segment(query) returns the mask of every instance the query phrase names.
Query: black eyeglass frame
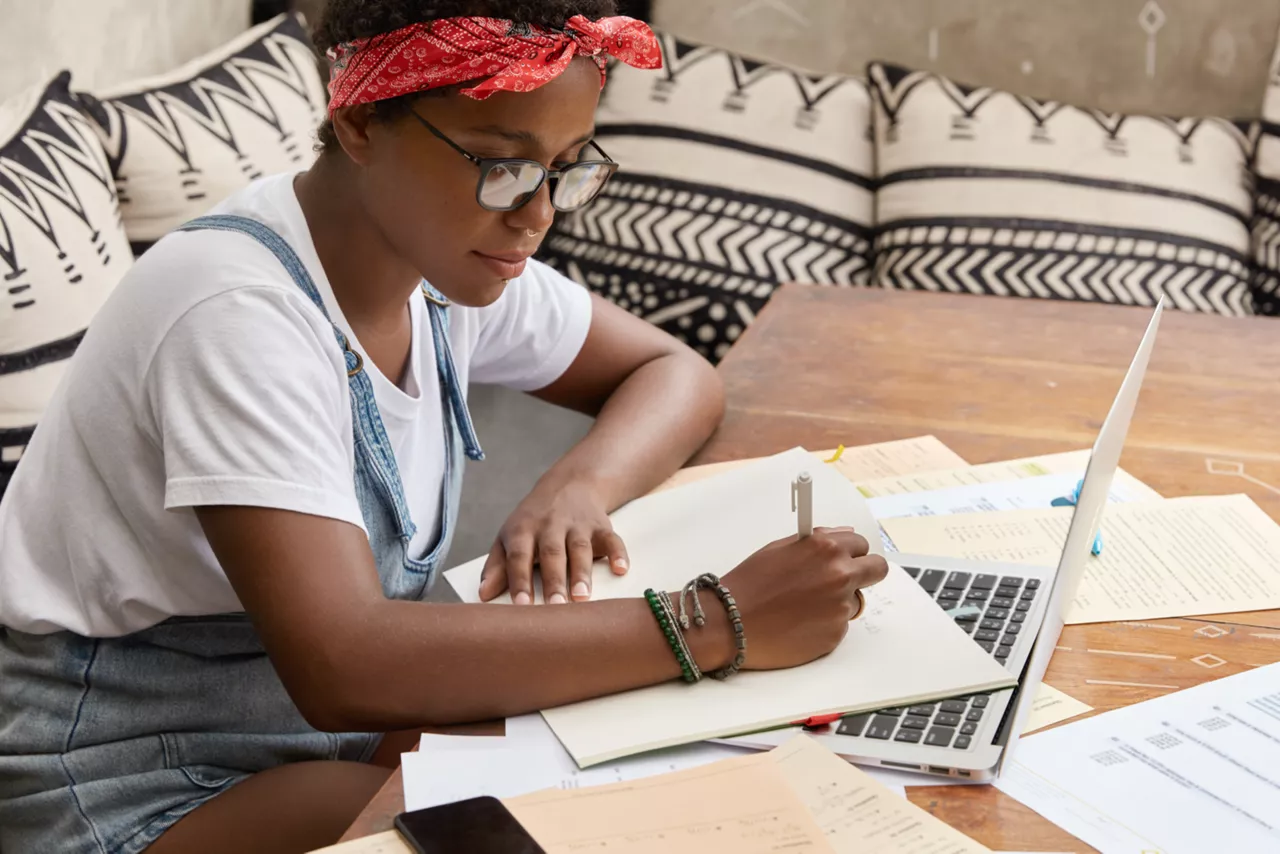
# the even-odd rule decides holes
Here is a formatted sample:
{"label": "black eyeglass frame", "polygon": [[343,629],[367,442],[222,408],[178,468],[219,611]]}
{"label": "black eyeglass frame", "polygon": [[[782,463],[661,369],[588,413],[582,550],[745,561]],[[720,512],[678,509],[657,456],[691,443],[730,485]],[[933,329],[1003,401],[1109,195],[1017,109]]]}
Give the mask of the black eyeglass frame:
{"label": "black eyeglass frame", "polygon": [[[605,159],[599,160],[578,161],[562,169],[550,169],[538,161],[519,158],[480,158],[460,146],[424,118],[414,109],[408,110],[429,132],[479,168],[480,174],[476,188],[476,201],[483,209],[496,212],[508,212],[516,210],[528,203],[541,189],[548,180],[552,181],[550,195],[553,208],[558,211],[565,212],[582,209],[595,200],[619,168],[619,164],[611,158],[595,140],[588,141]],[[481,197],[489,172],[509,164],[530,165],[541,171],[542,176],[537,185],[517,204],[507,207],[497,207],[485,203]],[[582,167],[605,167],[608,171],[605,178],[591,197],[576,207],[562,207],[556,203],[556,192],[559,180],[563,174]]]}

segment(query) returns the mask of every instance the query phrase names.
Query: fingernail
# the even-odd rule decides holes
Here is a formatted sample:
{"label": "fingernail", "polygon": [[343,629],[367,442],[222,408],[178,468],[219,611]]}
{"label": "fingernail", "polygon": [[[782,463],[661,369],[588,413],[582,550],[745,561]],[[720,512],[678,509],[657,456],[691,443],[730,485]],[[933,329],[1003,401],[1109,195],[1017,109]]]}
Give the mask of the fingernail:
{"label": "fingernail", "polygon": [[520,605],[527,605],[531,603],[531,597],[529,593],[522,591],[517,593],[514,599],[515,604]]}
{"label": "fingernail", "polygon": [[559,592],[554,592],[549,598],[549,603],[555,605],[561,605],[566,603],[567,601],[564,595]]}
{"label": "fingernail", "polygon": [[584,599],[589,597],[589,589],[586,583],[580,580],[579,582],[575,583],[572,589],[572,594],[575,599]]}
{"label": "fingernail", "polygon": [[624,571],[629,570],[629,565],[628,561],[624,558],[617,558],[614,562],[614,566],[618,569]]}

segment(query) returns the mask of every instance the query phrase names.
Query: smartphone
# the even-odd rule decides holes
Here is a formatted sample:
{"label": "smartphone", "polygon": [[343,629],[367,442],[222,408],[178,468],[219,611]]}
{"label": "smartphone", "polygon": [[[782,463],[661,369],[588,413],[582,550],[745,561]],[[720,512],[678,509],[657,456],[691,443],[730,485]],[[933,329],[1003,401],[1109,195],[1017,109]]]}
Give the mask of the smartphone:
{"label": "smartphone", "polygon": [[497,798],[485,796],[401,814],[394,819],[394,826],[418,854],[450,854],[463,851],[473,854],[546,854],[543,849]]}

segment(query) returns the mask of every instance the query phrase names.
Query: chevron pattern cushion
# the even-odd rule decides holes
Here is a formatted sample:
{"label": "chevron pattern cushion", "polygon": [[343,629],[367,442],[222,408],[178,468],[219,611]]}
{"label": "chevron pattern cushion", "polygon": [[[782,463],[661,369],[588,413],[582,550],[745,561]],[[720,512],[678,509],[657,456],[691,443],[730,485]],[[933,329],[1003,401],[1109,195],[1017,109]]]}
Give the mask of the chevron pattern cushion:
{"label": "chevron pattern cushion", "polygon": [[593,290],[672,333],[715,361],[724,355],[780,283],[795,281],[846,285],[867,283],[872,207],[870,104],[865,82],[844,76],[813,76],[788,68],[755,62],[714,47],[691,44],[661,33],[665,64],[663,71],[641,71],[622,65],[613,69],[597,115],[597,139],[622,168],[591,208],[560,217],[544,245],[542,258]]}
{"label": "chevron pattern cushion", "polygon": [[1268,84],[1265,92],[1255,164],[1256,173],[1255,212],[1252,234],[1252,246],[1255,265],[1253,298],[1259,314],[1280,316],[1280,47],[1278,47],[1270,69]]}
{"label": "chevron pattern cushion", "polygon": [[35,427],[87,325],[132,262],[105,153],[96,132],[69,90],[70,73],[64,72],[44,86],[37,87],[0,105],[0,494],[4,490]]}
{"label": "chevron pattern cushion", "polygon": [[144,247],[177,226],[201,214],[227,196],[263,175],[303,168],[314,159],[313,136],[326,111],[326,94],[313,49],[298,14],[281,15],[249,30],[215,52],[196,59],[173,72],[85,98],[98,125],[116,179],[125,226],[131,241]]}
{"label": "chevron pattern cushion", "polygon": [[895,288],[1150,305],[1164,293],[1178,309],[1236,315],[1254,313],[1249,286],[1249,225],[1251,210],[1248,134],[1227,120],[1212,118],[1180,120],[1104,113],[961,84],[933,74],[874,63],[868,70],[876,109],[878,179],[875,284]]}

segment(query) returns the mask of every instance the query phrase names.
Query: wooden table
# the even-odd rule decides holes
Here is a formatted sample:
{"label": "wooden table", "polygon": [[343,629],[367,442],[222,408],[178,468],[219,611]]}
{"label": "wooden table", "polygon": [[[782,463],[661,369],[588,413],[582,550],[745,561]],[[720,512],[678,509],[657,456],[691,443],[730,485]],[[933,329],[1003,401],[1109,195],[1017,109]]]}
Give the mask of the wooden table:
{"label": "wooden table", "polygon": [[[729,399],[725,422],[694,464],[761,456],[797,446],[823,448],[934,434],[973,464],[1090,447],[1151,315],[1148,309],[1013,299],[791,286],[781,289],[720,366]],[[1280,320],[1225,318],[1169,312],[1165,316],[1121,465],[1167,497],[1246,492],[1276,520],[1280,514]],[[1182,619],[1066,627],[1045,681],[1104,712],[1280,660],[1280,610]],[[910,800],[994,850],[1094,851],[991,786],[911,788]],[[350,829],[344,840],[386,830],[404,803],[399,771]]]}

